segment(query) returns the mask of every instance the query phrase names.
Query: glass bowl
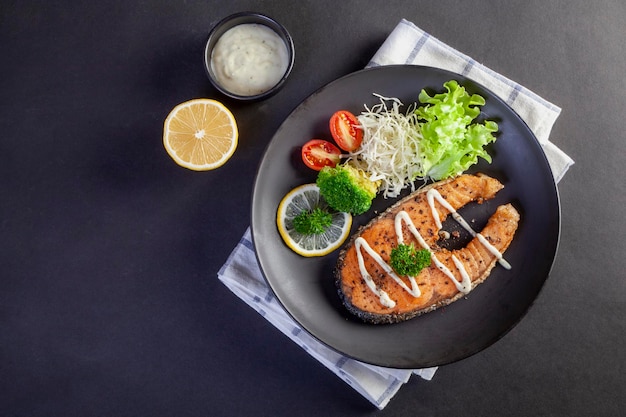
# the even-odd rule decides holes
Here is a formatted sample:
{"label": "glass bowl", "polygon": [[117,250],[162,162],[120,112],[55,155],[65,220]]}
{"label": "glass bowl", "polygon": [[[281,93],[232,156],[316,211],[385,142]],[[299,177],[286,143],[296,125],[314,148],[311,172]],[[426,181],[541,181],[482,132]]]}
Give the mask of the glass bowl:
{"label": "glass bowl", "polygon": [[[241,12],[225,17],[211,29],[206,44],[204,56],[204,63],[207,74],[211,83],[219,92],[233,99],[244,101],[254,101],[268,98],[280,90],[285,83],[293,67],[295,55],[293,40],[285,27],[273,19],[260,13],[250,12]],[[221,53],[215,54],[216,46],[225,33],[237,26],[246,24],[263,25],[262,31],[268,28],[283,42],[287,52],[283,58],[282,67],[284,71],[281,75],[277,73],[273,76],[276,82],[251,92],[244,92],[241,83],[235,87],[228,87],[227,82],[232,83],[234,78],[230,77],[235,66],[236,72],[240,70],[252,70],[251,76],[257,76],[261,71],[259,63],[231,55],[226,56],[230,62],[226,63]],[[266,43],[249,38],[245,41],[237,41],[227,50],[230,55],[234,48],[240,47],[249,51],[256,45],[261,45],[257,51],[266,53]],[[229,76],[224,79],[226,72]],[[268,58],[264,57],[266,63]]]}

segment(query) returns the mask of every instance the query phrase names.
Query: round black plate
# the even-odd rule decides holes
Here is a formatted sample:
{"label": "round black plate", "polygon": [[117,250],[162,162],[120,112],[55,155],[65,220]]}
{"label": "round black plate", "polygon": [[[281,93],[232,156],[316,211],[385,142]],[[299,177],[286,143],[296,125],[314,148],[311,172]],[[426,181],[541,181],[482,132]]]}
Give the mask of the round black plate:
{"label": "round black plate", "polygon": [[[435,68],[418,66],[385,66],[360,71],[336,80],[313,94],[294,110],[281,126],[267,148],[259,168],[252,201],[252,234],[260,266],[269,285],[288,313],[307,331],[326,345],[354,359],[377,365],[398,368],[418,368],[436,366],[463,359],[491,345],[516,325],[536,298],[549,274],[556,254],[560,231],[560,209],[557,189],[546,158],[533,133],[512,109],[487,89],[459,75]],[[399,98],[406,106],[416,102],[420,90],[443,91],[443,83],[454,78],[471,93],[479,93],[487,99],[481,117],[496,121],[499,126],[499,137],[490,149],[492,165],[482,161],[472,169],[498,178],[506,186],[495,199],[480,205],[466,207],[465,217],[476,221],[478,231],[499,204],[512,202],[520,212],[522,219],[516,235],[505,256],[513,268],[509,271],[497,266],[489,278],[466,297],[449,306],[399,324],[387,325],[366,324],[350,314],[341,304],[334,285],[333,270],[339,251],[322,258],[304,258],[291,251],[283,242],[277,230],[275,219],[278,204],[286,193],[296,186],[315,181],[316,173],[306,168],[300,160],[300,146],[312,138],[330,139],[328,120],[336,110],[345,109],[357,113],[379,101],[372,93]],[[353,231],[396,201],[379,196],[374,202],[374,210],[354,218]]]}

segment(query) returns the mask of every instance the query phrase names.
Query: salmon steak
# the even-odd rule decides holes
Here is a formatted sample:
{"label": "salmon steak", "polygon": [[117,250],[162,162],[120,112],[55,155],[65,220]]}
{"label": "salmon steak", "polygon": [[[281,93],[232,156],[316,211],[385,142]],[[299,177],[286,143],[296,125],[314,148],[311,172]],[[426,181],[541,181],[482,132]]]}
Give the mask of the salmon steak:
{"label": "salmon steak", "polygon": [[[403,198],[358,230],[340,252],[335,271],[335,280],[342,302],[351,313],[370,323],[393,323],[407,320],[449,304],[463,297],[479,284],[486,280],[493,268],[498,264],[507,269],[511,268],[503,255],[513,239],[520,220],[519,212],[509,203],[498,207],[480,232],[473,230],[468,222],[456,212],[469,203],[481,203],[494,197],[504,186],[496,179],[484,174],[464,174],[453,178],[431,184]],[[390,265],[391,251],[400,244],[413,245],[418,249],[429,249],[431,262],[414,277],[398,275]],[[458,249],[446,249],[439,243],[442,223],[449,215],[468,231],[471,240],[463,247]]]}

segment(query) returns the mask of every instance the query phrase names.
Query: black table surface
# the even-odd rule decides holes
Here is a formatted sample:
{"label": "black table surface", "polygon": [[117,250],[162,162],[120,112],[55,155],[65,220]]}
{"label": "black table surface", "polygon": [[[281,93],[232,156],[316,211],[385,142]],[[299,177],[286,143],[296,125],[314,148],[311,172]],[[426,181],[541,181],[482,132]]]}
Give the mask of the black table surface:
{"label": "black table surface", "polygon": [[[548,415],[553,416],[626,415],[626,310],[624,190],[626,87],[626,4],[622,0],[437,1],[191,1],[5,2],[0,7],[0,411],[1,416],[310,416]],[[217,278],[218,271],[249,225],[252,189],[259,160],[277,127],[303,99],[330,81],[362,68],[402,17],[412,21],[429,33],[545,97],[563,109],[550,138],[577,162],[559,184],[562,215],[561,242],[552,273],[526,317],[498,343],[467,359],[440,367],[432,382],[413,377],[381,412],[237,298]],[[225,15],[242,10],[260,11],[280,20],[292,34],[297,52],[295,67],[284,89],[267,101],[240,105],[218,95],[208,82],[202,64],[203,47],[210,27]],[[163,119],[176,104],[197,97],[219,98],[232,109],[240,127],[240,145],[230,162],[213,172],[192,172],[174,164],[162,147]]]}

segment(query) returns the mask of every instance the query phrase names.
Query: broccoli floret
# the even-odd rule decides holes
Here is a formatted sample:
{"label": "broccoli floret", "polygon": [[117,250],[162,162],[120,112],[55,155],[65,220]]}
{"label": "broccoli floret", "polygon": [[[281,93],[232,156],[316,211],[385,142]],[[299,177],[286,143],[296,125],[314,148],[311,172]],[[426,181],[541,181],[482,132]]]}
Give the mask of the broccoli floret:
{"label": "broccoli floret", "polygon": [[417,250],[412,243],[409,245],[401,244],[392,249],[390,256],[390,264],[395,271],[400,275],[416,276],[423,269],[431,264],[431,258],[430,251],[426,249]]}
{"label": "broccoli floret", "polygon": [[331,225],[333,220],[332,215],[325,210],[317,207],[310,211],[304,211],[298,214],[293,220],[294,229],[298,232],[305,235],[316,234],[320,234],[325,232],[327,228]]}
{"label": "broccoli floret", "polygon": [[367,177],[363,171],[359,170],[348,164],[344,164],[333,167],[325,167],[319,172],[316,183],[320,190],[320,193],[329,206],[335,210],[350,213],[356,215],[366,212],[371,206],[372,201],[378,192],[379,182],[372,181]]}

